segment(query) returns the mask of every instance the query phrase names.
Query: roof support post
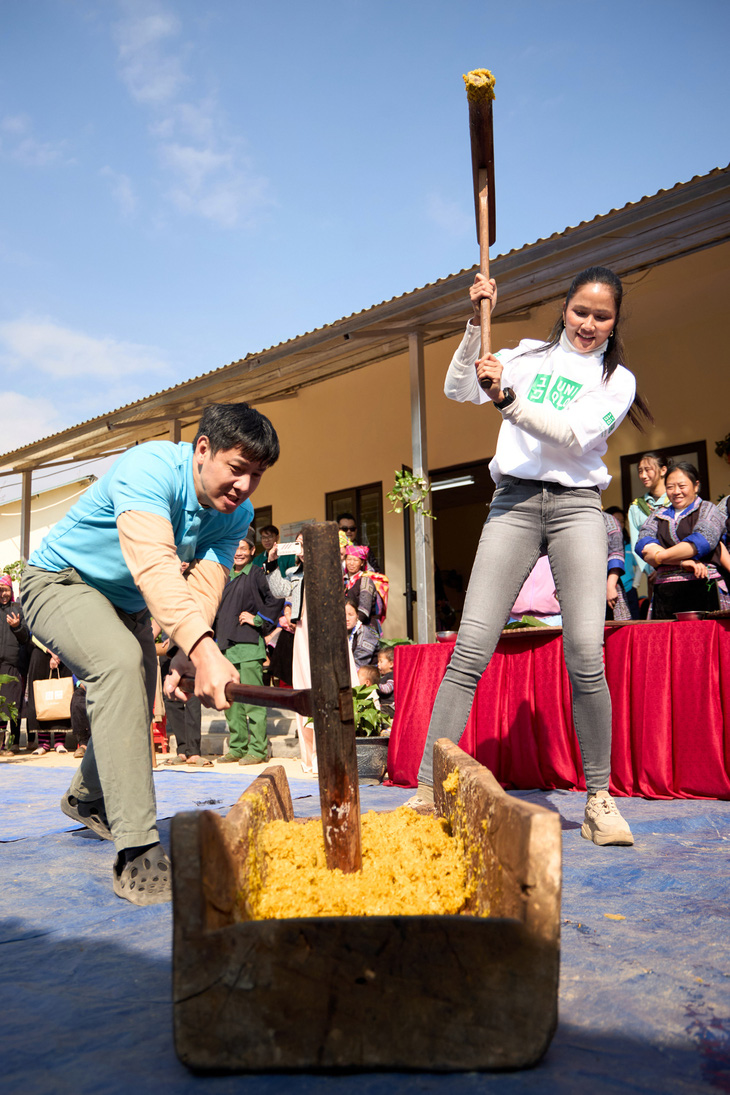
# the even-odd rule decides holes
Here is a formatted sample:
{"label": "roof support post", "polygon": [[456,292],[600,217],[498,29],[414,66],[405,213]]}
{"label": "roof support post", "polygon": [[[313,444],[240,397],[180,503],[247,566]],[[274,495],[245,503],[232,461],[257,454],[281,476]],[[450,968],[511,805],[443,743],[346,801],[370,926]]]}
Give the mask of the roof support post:
{"label": "roof support post", "polygon": [[32,469],[22,471],[21,477],[22,487],[21,500],[20,545],[21,557],[23,561],[27,562],[30,554],[31,510]]}
{"label": "roof support post", "polygon": [[169,441],[175,444],[179,443],[181,439],[181,424],[179,419],[174,418],[169,420]]}
{"label": "roof support post", "polygon": [[[432,520],[421,513],[414,513],[417,627],[416,636],[418,643],[433,643],[435,639],[435,595]],[[413,474],[428,479],[428,466],[424,368],[423,334],[419,331],[409,333],[409,353]],[[429,508],[430,493],[424,501],[425,508]]]}

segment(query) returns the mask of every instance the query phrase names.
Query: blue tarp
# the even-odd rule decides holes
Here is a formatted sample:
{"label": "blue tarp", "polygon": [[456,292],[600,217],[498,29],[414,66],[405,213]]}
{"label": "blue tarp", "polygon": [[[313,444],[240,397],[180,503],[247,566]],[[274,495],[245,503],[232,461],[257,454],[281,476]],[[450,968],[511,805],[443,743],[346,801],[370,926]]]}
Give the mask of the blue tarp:
{"label": "blue tarp", "polygon": [[[244,1090],[260,1095],[394,1095],[497,1093],[501,1095],[636,1092],[667,1093],[730,1092],[730,802],[620,800],[636,838],[635,848],[598,848],[579,837],[585,796],[569,792],[524,792],[520,795],[560,812],[564,841],[560,1025],[546,1057],[534,1070],[499,1074],[410,1074],[193,1076],[177,1060],[172,1042],[170,905],[139,909],[115,897],[110,884],[113,847],[84,830],[71,830],[57,804],[68,783],[68,771],[14,763],[0,765],[0,793],[4,802],[0,852],[0,973],[4,1004],[0,1048],[1,1088],[10,1095],[93,1095],[156,1095],[163,1089],[186,1095],[227,1095]],[[252,778],[162,769],[156,776],[162,843],[169,844],[169,817],[177,811],[204,807],[228,809]],[[402,788],[361,787],[363,809],[392,809],[409,796]],[[318,816],[318,797],[312,781],[291,781],[297,816]]]}

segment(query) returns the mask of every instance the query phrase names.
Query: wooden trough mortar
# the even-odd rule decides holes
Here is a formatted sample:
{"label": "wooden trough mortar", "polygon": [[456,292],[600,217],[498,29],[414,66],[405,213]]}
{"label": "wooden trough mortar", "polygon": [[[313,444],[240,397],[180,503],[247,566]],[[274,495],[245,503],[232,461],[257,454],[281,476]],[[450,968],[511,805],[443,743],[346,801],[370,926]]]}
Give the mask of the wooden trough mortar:
{"label": "wooden trough mortar", "polygon": [[[462,915],[310,918],[257,921],[248,919],[247,884],[262,868],[257,838],[268,820],[293,818],[291,797],[283,767],[272,765],[246,791],[224,819],[212,811],[178,814],[172,824],[174,942],[173,963],[175,1044],[180,1060],[195,1071],[363,1070],[367,1069],[445,1071],[519,1068],[534,1065],[546,1051],[557,1024],[561,874],[561,834],[559,814],[506,795],[489,771],[444,738],[434,749],[436,812],[449,820],[455,837],[463,840],[476,884],[472,908]],[[443,781],[456,770],[459,790],[446,793]]]}

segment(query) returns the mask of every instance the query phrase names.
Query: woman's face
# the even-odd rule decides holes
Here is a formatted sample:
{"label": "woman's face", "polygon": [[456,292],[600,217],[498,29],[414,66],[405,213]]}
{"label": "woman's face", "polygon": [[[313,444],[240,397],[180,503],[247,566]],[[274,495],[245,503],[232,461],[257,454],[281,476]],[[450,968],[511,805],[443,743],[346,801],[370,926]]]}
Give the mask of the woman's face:
{"label": "woman's face", "polygon": [[345,561],[347,571],[351,576],[361,570],[364,560],[353,554],[346,554]]}
{"label": "woman's face", "polygon": [[692,504],[699,494],[699,481],[695,484],[684,471],[678,470],[670,473],[666,480],[666,492],[674,509],[680,511]]}
{"label": "woman's face", "polygon": [[646,492],[653,493],[656,488],[663,484],[666,471],[666,466],[660,466],[657,461],[652,458],[643,458],[638,465],[638,477],[644,487]]}
{"label": "woman's face", "polygon": [[596,282],[581,286],[564,307],[563,314],[566,333],[570,342],[579,353],[588,353],[595,351],[609,336],[613,330],[617,315],[613,293],[609,286]]}
{"label": "woman's face", "polygon": [[357,612],[352,604],[346,603],[345,608],[346,627],[347,631],[351,631],[356,625],[358,621],[358,617]]}

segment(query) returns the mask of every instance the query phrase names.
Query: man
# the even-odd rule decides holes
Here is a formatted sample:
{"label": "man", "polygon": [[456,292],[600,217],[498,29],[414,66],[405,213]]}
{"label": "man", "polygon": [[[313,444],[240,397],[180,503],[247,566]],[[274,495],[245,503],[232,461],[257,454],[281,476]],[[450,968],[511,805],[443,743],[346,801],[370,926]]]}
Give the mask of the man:
{"label": "man", "polygon": [[[13,600],[12,579],[7,575],[1,575],[0,580],[0,674],[13,679],[0,685],[0,693],[8,703],[15,704],[18,714],[15,719],[8,719],[9,729],[0,753],[4,755],[12,755],[11,743],[17,747],[19,735],[19,715],[24,686],[23,673],[26,663],[26,654],[25,645],[29,639],[28,628],[24,622],[19,604]],[[0,726],[6,725],[2,720]]]}
{"label": "man", "polygon": [[[343,512],[336,517],[339,530],[344,532],[352,544],[360,545],[360,540],[358,536],[358,528],[355,517],[350,512]],[[381,568],[371,548],[368,545],[367,569],[376,572],[380,572]]]}
{"label": "man", "polygon": [[[246,533],[254,512],[248,499],[279,454],[278,436],[268,419],[244,403],[206,407],[193,444],[152,441],[129,450],[77,502],[32,555],[22,581],[22,606],[31,631],[87,684],[87,709],[93,734],[78,771],[60,805],[64,813],[114,842],[117,854],[113,870],[113,891],[136,904],[155,904],[171,899],[170,863],[159,842],[149,736],[156,675],[156,660],[150,612],[176,646],[166,684],[167,695],[185,698],[178,686],[182,673],[195,671],[195,693],[207,707],[226,709],[225,686],[239,675],[215,644],[212,625],[238,542]],[[191,563],[183,577],[180,561]]]}
{"label": "man", "polygon": [[[276,526],[268,525],[260,528],[260,538],[263,550],[253,558],[253,566],[265,568],[269,559],[269,553],[273,547],[279,543],[280,532]],[[282,556],[277,555],[277,564],[282,576],[286,576],[286,570],[297,565],[297,557],[291,554]]]}
{"label": "man", "polygon": [[[220,648],[236,670],[241,683],[261,687],[263,683],[263,664],[267,655],[263,637],[273,631],[283,610],[284,601],[272,595],[264,570],[254,565],[255,538],[252,533],[239,543],[234,560],[234,570],[239,574],[225,587],[215,624],[215,635]],[[219,763],[258,764],[268,760],[267,713],[265,708],[254,704],[237,703],[225,711],[230,733],[228,752],[219,759]]]}

